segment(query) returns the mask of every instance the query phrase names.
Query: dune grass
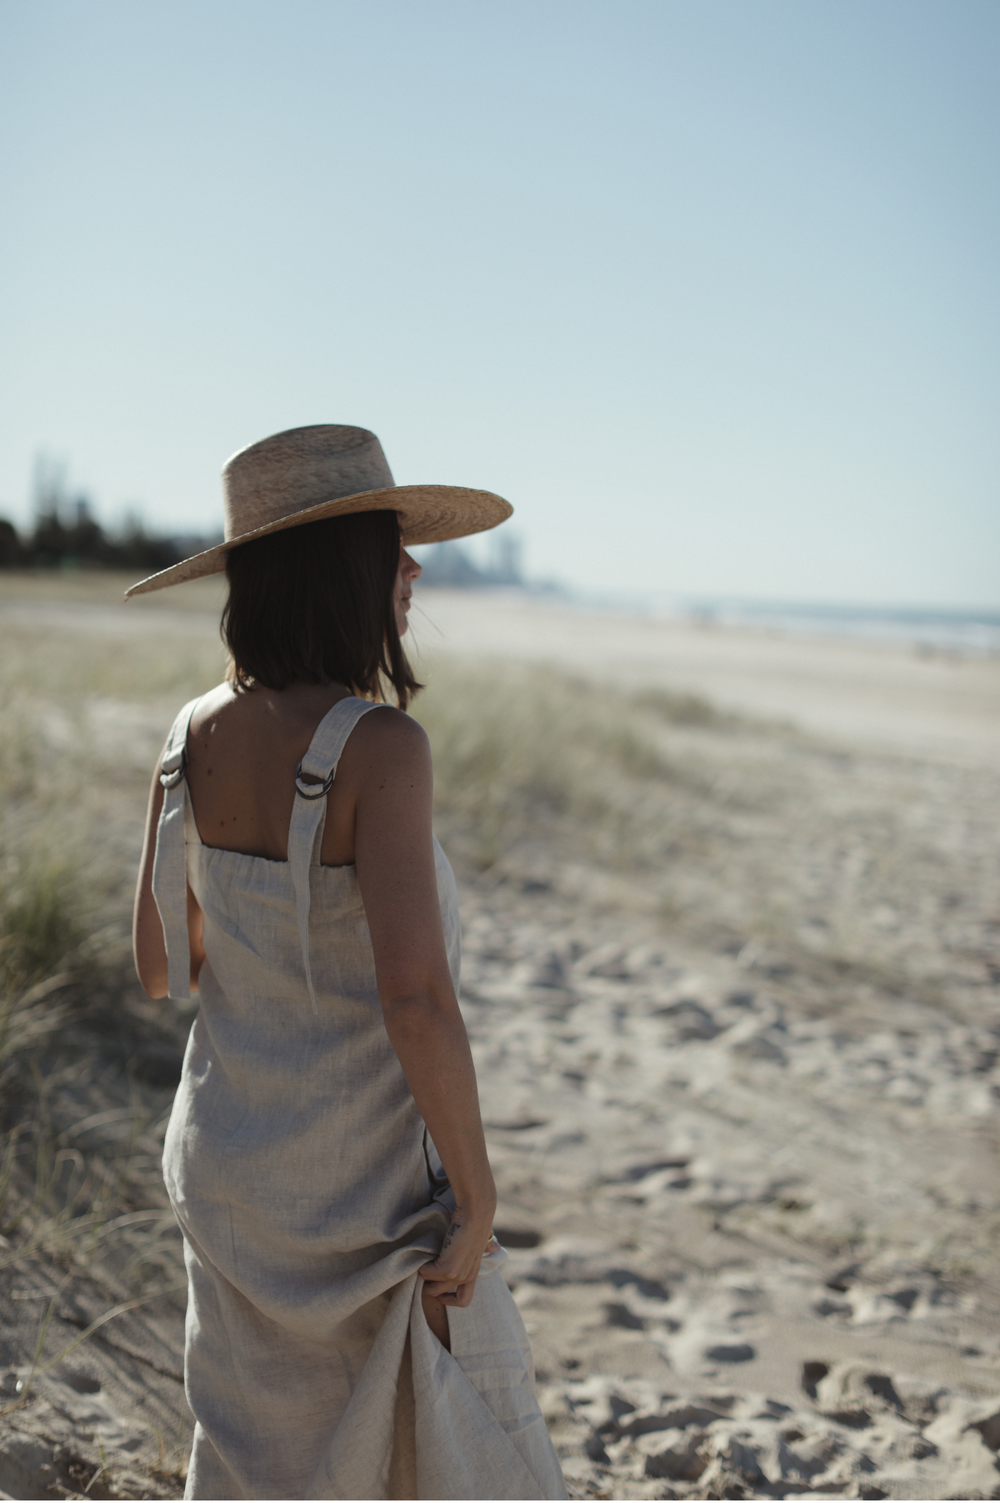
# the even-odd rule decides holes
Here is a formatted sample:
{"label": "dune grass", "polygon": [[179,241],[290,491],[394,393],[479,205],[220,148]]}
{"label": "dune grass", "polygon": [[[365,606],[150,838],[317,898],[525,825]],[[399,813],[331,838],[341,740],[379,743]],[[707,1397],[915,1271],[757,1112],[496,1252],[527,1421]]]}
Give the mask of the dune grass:
{"label": "dune grass", "polygon": [[492,668],[487,676],[447,662],[435,665],[427,694],[416,701],[413,713],[426,727],[434,749],[437,814],[459,856],[483,870],[514,854],[522,843],[543,839],[621,864],[641,860],[641,790],[648,783],[662,789],[697,785],[697,770],[670,757],[628,700],[551,671]]}
{"label": "dune grass", "polygon": [[[113,1270],[115,1287],[140,1297],[179,1281],[178,1246],[159,1176],[160,1139],[189,1018],[145,1002],[132,975],[129,944],[130,910],[151,766],[178,703],[218,680],[224,658],[214,631],[167,634],[139,627],[111,634],[82,618],[67,625],[42,613],[38,620],[6,620],[0,668],[0,1119],[5,1135],[0,1167],[0,1267],[28,1256],[64,1269],[92,1270],[96,1259]],[[92,582],[71,580],[66,591],[43,578],[41,598],[62,607]]]}
{"label": "dune grass", "polygon": [[991,832],[1000,800],[1000,778],[987,770],[953,769],[900,755],[849,752],[785,726],[724,713],[695,696],[651,690],[634,694],[579,680],[554,670],[443,660],[431,665],[428,691],[413,708],[428,730],[434,751],[439,828],[450,854],[471,871],[502,877],[534,864],[580,863],[616,879],[600,901],[631,904],[659,917],[663,934],[717,949],[754,952],[766,971],[799,975],[817,1007],[839,1007],[860,988],[964,1007],[965,987],[991,955],[989,936],[1000,896]]}

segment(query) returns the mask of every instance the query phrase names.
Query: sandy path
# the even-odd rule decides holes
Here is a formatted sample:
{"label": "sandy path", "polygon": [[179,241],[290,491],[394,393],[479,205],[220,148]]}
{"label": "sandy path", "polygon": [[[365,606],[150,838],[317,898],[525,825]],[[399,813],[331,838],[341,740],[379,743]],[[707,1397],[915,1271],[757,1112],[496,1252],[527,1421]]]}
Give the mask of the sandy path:
{"label": "sandy path", "polygon": [[622,1497],[892,1496],[918,1498],[996,1496],[1000,1421],[1000,1302],[988,1275],[998,1207],[996,1033],[958,1024],[946,1011],[871,994],[861,1017],[819,1016],[805,1007],[800,977],[653,936],[641,918],[599,913],[564,875],[565,888],[503,896],[467,890],[464,1002],[474,1043],[501,1199],[498,1221],[513,1250],[511,1279],[535,1346],[543,1397],[574,1488],[579,1495]]}

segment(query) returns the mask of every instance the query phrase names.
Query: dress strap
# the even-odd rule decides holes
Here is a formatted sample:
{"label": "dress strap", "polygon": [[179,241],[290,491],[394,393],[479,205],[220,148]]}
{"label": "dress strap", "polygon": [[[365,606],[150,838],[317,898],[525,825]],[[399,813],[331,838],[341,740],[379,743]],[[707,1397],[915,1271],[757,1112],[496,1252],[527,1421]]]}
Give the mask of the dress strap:
{"label": "dress strap", "polygon": [[296,900],[297,920],[308,988],[314,1012],[318,1011],[311,970],[309,940],[309,921],[311,901],[311,868],[319,863],[319,853],[327,810],[327,795],[333,783],[344,747],[357,722],[369,711],[379,708],[381,704],[350,697],[339,700],[319,723],[308,750],[296,771],[296,793],[288,841],[288,859]]}
{"label": "dress strap", "polygon": [[163,805],[157,829],[152,885],[152,890],[163,929],[168,961],[168,994],[172,999],[183,1000],[190,997],[190,945],[188,932],[185,827],[188,793],[186,779],[186,744],[189,724],[200,697],[188,702],[179,713],[171,729],[161,763],[160,781],[165,791]]}

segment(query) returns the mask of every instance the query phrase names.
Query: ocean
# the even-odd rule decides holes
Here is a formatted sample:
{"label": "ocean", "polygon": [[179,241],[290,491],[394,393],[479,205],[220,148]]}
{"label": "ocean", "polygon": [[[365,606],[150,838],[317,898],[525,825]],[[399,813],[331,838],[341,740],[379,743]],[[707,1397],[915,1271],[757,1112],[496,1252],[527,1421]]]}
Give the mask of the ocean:
{"label": "ocean", "polygon": [[912,647],[916,651],[983,655],[1000,653],[1000,611],[907,607],[892,607],[794,603],[703,598],[673,600],[652,606],[653,614],[693,619],[707,624],[748,625],[778,632],[899,644]]}

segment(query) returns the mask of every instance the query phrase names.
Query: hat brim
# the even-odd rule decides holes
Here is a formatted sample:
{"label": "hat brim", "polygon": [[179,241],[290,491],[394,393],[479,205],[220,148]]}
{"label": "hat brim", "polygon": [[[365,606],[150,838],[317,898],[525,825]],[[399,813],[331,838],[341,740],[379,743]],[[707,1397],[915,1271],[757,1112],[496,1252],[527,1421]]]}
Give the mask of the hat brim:
{"label": "hat brim", "polygon": [[247,532],[152,575],[127,589],[125,598],[224,572],[227,552],[241,544],[283,530],[333,516],[376,510],[394,510],[399,515],[403,544],[412,545],[452,540],[492,529],[512,515],[513,508],[505,499],[486,491],[443,485],[415,485],[383,488],[326,501]]}

